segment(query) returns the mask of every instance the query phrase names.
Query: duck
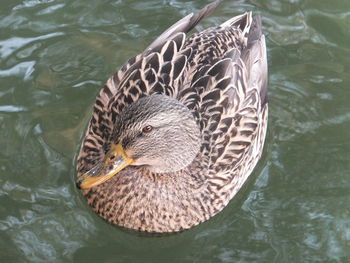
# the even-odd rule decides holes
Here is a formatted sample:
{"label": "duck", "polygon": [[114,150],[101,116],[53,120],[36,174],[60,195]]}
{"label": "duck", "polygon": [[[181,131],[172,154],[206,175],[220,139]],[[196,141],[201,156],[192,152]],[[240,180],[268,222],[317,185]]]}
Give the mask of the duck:
{"label": "duck", "polygon": [[167,29],[142,52],[128,60],[104,85],[97,96],[89,123],[83,136],[80,149],[76,159],[76,184],[87,202],[96,213],[113,225],[142,232],[159,233],[179,232],[196,226],[222,211],[242,187],[253,170],[261,156],[266,135],[268,115],[267,80],[267,63],[265,37],[262,31],[261,16],[248,12],[234,17],[219,25],[193,34],[189,33],[199,22],[217,7],[218,2],[213,2],[196,13],[189,14]]}

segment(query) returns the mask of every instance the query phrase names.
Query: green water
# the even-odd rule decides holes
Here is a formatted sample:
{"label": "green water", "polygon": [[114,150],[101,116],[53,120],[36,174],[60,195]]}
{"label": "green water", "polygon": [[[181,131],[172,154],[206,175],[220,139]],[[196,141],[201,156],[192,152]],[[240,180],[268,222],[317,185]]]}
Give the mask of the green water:
{"label": "green water", "polygon": [[121,230],[106,223],[92,212],[74,185],[74,159],[95,97],[101,85],[127,58],[139,52],[168,26],[186,14],[197,10],[211,1],[147,0],[142,1],[44,0],[1,0],[0,15],[0,262],[260,262],[350,262],[350,0],[329,1],[325,0],[254,0],[224,1],[211,17],[206,19],[197,29],[215,25],[246,10],[253,10],[262,14],[268,50],[270,83],[269,87],[270,107],[269,131],[262,160],[243,189],[224,211],[209,221],[191,230],[175,235],[159,237],[142,236]]}

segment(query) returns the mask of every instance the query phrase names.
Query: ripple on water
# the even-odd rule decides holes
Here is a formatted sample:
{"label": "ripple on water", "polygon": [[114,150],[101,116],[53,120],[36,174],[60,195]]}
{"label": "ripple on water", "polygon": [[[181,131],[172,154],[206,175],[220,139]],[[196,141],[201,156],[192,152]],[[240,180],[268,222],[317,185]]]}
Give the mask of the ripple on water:
{"label": "ripple on water", "polygon": [[190,231],[168,237],[148,238],[121,231],[106,224],[91,212],[74,187],[72,158],[76,152],[79,139],[90,116],[91,104],[101,85],[126,59],[138,53],[177,18],[197,10],[209,1],[100,1],[81,1],[26,0],[18,2],[4,1],[0,11],[0,75],[2,82],[0,89],[0,227],[0,258],[6,262],[147,262],[347,262],[350,257],[348,246],[350,241],[349,182],[350,75],[349,0],[326,1],[310,0],[279,1],[275,0],[223,1],[213,15],[198,26],[200,30],[247,10],[253,10],[262,14],[269,58],[270,134],[266,143],[265,158],[251,180],[236,199],[218,216]]}

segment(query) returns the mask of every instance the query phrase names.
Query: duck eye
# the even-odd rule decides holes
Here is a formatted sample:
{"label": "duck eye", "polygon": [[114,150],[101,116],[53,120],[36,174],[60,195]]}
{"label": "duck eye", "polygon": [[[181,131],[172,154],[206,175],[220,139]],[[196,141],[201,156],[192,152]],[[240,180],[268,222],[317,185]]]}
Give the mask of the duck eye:
{"label": "duck eye", "polygon": [[153,129],[154,128],[150,125],[145,126],[142,130],[142,132],[147,133],[151,132]]}

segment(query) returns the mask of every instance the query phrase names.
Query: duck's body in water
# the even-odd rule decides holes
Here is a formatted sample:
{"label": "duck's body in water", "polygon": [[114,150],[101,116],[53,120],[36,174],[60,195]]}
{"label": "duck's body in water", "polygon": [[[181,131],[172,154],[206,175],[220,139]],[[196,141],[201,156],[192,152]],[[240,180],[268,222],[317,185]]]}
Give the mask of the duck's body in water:
{"label": "duck's body in water", "polygon": [[185,36],[200,20],[216,7],[217,3],[212,3],[196,14],[190,14],[172,26],[159,37],[142,53],[131,59],[113,76],[109,79],[97,98],[91,120],[84,137],[77,161],[78,185],[91,206],[100,216],[117,225],[142,231],[155,232],[175,232],[192,227],[208,219],[222,210],[242,186],[260,158],[266,133],[268,109],[267,102],[267,68],[265,40],[261,30],[261,18],[248,13],[232,18],[218,27],[207,29],[188,37]]}

